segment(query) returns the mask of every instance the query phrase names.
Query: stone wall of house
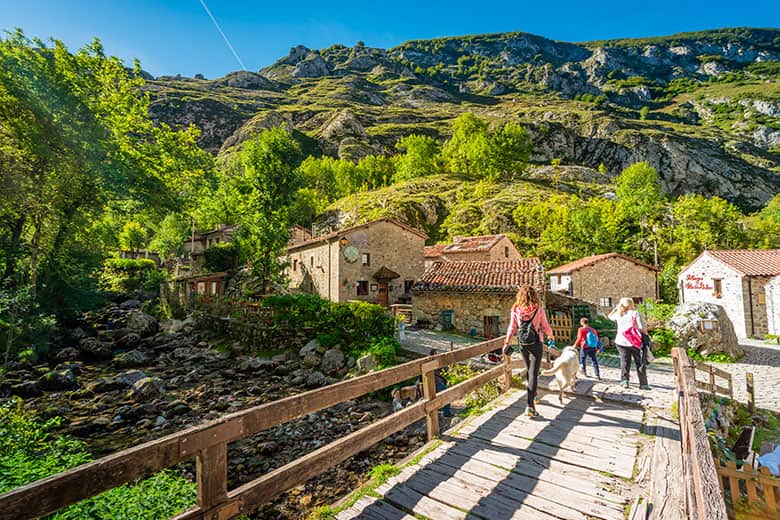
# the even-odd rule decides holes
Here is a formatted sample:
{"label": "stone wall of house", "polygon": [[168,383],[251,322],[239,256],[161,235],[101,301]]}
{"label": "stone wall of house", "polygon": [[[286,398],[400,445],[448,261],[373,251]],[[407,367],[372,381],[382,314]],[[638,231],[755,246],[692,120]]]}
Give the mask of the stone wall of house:
{"label": "stone wall of house", "polygon": [[[680,303],[695,302],[705,302],[717,304],[724,308],[733,325],[737,337],[746,338],[749,332],[746,326],[746,321],[743,286],[742,276],[732,269],[704,253],[678,275],[678,286]],[[721,280],[722,291],[719,295],[715,293],[715,280]]]}
{"label": "stone wall of house", "polygon": [[482,251],[449,253],[442,256],[441,260],[446,261],[514,261],[521,260],[523,257],[508,237],[504,237],[488,251]]}
{"label": "stone wall of house", "polygon": [[[356,229],[345,235],[349,243],[344,247],[337,242],[333,244],[332,255],[332,262],[338,265],[338,270],[333,271],[331,281],[334,295],[337,295],[338,301],[357,300],[372,302],[379,302],[379,282],[372,277],[383,266],[399,274],[399,278],[389,281],[388,304],[397,303],[399,297],[404,295],[405,281],[412,283],[420,278],[424,270],[424,237],[408,231],[390,222],[380,221],[369,226]],[[356,262],[351,263],[346,260],[343,253],[344,249],[350,246],[357,248],[360,254]],[[357,282],[362,280],[368,283],[368,294],[358,296],[357,291]],[[369,254],[368,265],[363,264],[363,254]]]}
{"label": "stone wall of house", "polygon": [[[625,297],[648,299],[657,299],[656,280],[656,272],[619,257],[613,257],[598,262],[580,269],[572,273],[571,295],[577,298],[592,302],[598,305],[602,312],[609,311],[611,306],[615,306],[620,298]],[[601,305],[601,299],[610,298],[610,305]]]}
{"label": "stone wall of house", "polygon": [[[772,277],[744,277],[742,281],[744,300],[745,332],[746,336],[763,338],[768,332],[768,311],[766,303],[766,292],[765,287]],[[750,294],[750,298],[746,297]]]}
{"label": "stone wall of house", "polygon": [[[380,221],[366,227],[360,227],[326,242],[314,242],[307,247],[297,248],[288,254],[289,265],[286,271],[292,289],[318,294],[322,297],[338,302],[357,300],[372,302],[379,302],[379,282],[372,277],[383,266],[399,274],[399,278],[389,281],[388,303],[393,304],[404,294],[405,282],[414,283],[423,273],[424,238],[389,222]],[[343,252],[349,246],[357,248],[359,254],[356,261],[348,262]],[[357,295],[357,287],[360,280],[368,283],[368,295]],[[368,255],[367,262],[364,266],[364,254]],[[343,246],[341,238],[347,239]]]}
{"label": "stone wall of house", "polygon": [[780,275],[771,279],[765,286],[765,292],[768,334],[780,335]]}
{"label": "stone wall of house", "polygon": [[453,324],[456,331],[470,333],[473,328],[479,336],[485,336],[485,316],[497,316],[499,333],[504,334],[508,326],[509,313],[514,301],[515,294],[425,292],[415,292],[412,300],[414,319],[427,321],[435,326],[440,324],[443,310],[454,310]]}

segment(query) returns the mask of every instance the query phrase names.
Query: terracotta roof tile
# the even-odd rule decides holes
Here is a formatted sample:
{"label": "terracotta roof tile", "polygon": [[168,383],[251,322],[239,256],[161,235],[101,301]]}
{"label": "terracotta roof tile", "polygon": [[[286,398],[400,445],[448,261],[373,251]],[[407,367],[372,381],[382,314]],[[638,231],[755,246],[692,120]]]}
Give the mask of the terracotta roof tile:
{"label": "terracotta roof tile", "polygon": [[610,258],[621,258],[654,271],[659,271],[658,268],[623,254],[622,253],[611,253],[601,254],[582,258],[550,270],[547,274],[567,274]]}
{"label": "terracotta roof tile", "polygon": [[442,249],[448,246],[448,244],[437,244],[439,245],[427,246],[424,247],[424,258],[436,258],[442,255]]}
{"label": "terracotta roof tile", "polygon": [[506,235],[502,234],[490,235],[466,237],[447,245],[442,249],[442,254],[448,254],[467,253],[489,251]]}
{"label": "terracotta roof tile", "polygon": [[420,280],[413,287],[413,292],[432,292],[436,291],[449,292],[514,292],[522,285],[530,284],[541,290],[544,286],[544,273],[543,268],[538,258],[526,258],[518,261],[498,262],[480,261],[458,262],[436,262],[425,271]]}
{"label": "terracotta roof tile", "polygon": [[717,250],[705,251],[705,253],[746,276],[771,276],[780,275],[780,249],[775,249],[771,250]]}

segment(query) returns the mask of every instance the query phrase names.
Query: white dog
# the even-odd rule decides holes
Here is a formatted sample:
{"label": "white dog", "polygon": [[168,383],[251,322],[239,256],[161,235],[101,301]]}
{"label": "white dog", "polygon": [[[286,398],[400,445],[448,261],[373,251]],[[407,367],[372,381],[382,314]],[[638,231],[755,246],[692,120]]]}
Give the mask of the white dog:
{"label": "white dog", "polygon": [[579,354],[576,348],[568,346],[562,349],[561,353],[555,360],[551,369],[541,371],[541,375],[554,375],[559,387],[559,400],[562,405],[563,402],[563,393],[566,388],[570,388],[573,392],[578,370],[579,360]]}

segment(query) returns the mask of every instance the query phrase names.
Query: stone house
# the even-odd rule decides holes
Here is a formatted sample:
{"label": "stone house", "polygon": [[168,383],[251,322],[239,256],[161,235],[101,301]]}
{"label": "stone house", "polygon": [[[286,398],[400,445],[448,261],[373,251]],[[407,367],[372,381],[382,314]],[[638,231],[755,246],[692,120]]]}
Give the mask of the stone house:
{"label": "stone house", "polygon": [[424,269],[423,257],[424,243],[427,237],[424,232],[388,218],[384,218],[308,239],[288,246],[286,275],[290,281],[290,287],[298,291],[316,294],[335,302],[358,300],[386,305],[407,302],[411,299],[410,291],[415,281],[419,279]]}
{"label": "stone house", "polygon": [[425,247],[425,262],[426,268],[436,262],[459,261],[514,261],[521,260],[522,256],[513,243],[505,234],[474,236],[470,237],[456,236],[450,244],[442,244]]}
{"label": "stone house", "polygon": [[520,260],[500,262],[476,261],[452,262],[435,262],[426,269],[419,282],[414,285],[412,302],[414,319],[419,323],[425,323],[489,338],[496,337],[506,332],[509,313],[519,287],[528,284],[535,286],[539,291],[544,291],[544,270],[538,258],[526,258]]}
{"label": "stone house", "polygon": [[736,334],[739,338],[754,337],[762,337],[770,332],[769,321],[777,331],[777,312],[780,305],[776,287],[778,282],[772,279],[780,274],[780,250],[720,250],[718,251],[706,251],[682,270],[678,276],[678,288],[680,302],[708,302],[722,306],[732,322]]}
{"label": "stone house", "polygon": [[607,312],[613,308],[622,297],[631,297],[637,304],[647,299],[658,300],[658,290],[657,275],[660,269],[619,253],[607,253],[583,258],[550,270],[550,290],[596,304],[600,312]]}
{"label": "stone house", "polygon": [[130,259],[151,259],[156,263],[159,268],[163,263],[159,253],[145,249],[141,249],[137,250],[119,250],[119,258]]}
{"label": "stone house", "polygon": [[188,240],[185,243],[186,254],[190,257],[190,273],[195,274],[199,273],[203,264],[203,257],[205,250],[214,245],[222,243],[230,242],[238,226],[221,224],[218,228],[210,231],[194,235]]}
{"label": "stone house", "polygon": [[775,276],[766,283],[765,290],[765,298],[767,309],[767,323],[768,333],[776,336],[780,336],[780,276]]}

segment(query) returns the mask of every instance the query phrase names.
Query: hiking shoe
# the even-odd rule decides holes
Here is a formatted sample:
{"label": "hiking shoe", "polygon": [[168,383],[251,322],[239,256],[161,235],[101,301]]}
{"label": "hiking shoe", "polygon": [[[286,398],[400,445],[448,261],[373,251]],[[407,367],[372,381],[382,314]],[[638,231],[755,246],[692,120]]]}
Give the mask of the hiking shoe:
{"label": "hiking shoe", "polygon": [[527,417],[531,417],[531,418],[540,416],[539,415],[539,414],[535,409],[530,407],[526,407],[525,414]]}
{"label": "hiking shoe", "polygon": [[652,390],[652,387],[648,384],[643,384],[645,385],[640,385],[639,389],[640,388],[642,390]]}
{"label": "hiking shoe", "polygon": [[599,382],[600,381],[602,380],[600,375],[598,374],[597,373],[596,378]]}
{"label": "hiking shoe", "polygon": [[620,384],[623,387],[628,388],[629,386],[629,381],[627,380],[622,380]]}

